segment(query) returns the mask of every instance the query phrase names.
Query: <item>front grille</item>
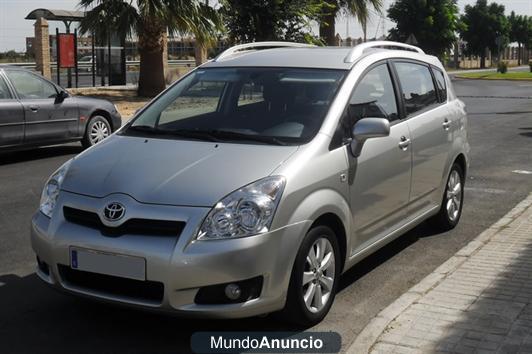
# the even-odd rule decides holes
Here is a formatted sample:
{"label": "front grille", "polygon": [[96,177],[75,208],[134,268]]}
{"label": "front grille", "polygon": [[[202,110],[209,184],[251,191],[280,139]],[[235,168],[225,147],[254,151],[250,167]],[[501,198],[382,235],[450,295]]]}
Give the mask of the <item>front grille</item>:
{"label": "front grille", "polygon": [[162,303],[164,292],[164,287],[163,283],[152,281],[142,281],[113,276],[94,273],[85,271],[75,270],[67,266],[59,264],[58,268],[61,278],[69,285],[88,290],[96,291],[103,294],[121,297],[129,299],[159,304]]}
{"label": "front grille", "polygon": [[98,230],[105,236],[117,237],[126,234],[144,235],[153,236],[170,236],[175,237],[179,236],[185,226],[185,222],[148,219],[129,219],[122,224],[116,227],[109,227],[103,224],[97,213],[64,206],[63,209],[65,219],[69,222]]}

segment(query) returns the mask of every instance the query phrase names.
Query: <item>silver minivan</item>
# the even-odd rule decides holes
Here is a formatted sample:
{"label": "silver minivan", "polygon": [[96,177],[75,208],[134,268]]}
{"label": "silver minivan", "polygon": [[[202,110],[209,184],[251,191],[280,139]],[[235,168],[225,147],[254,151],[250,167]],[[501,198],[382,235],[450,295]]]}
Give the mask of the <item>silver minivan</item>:
{"label": "silver minivan", "polygon": [[368,42],[352,48],[322,48],[293,43],[265,42],[235,46],[190,73],[164,91],[116,133],[62,165],[46,182],[39,210],[32,219],[31,241],[38,260],[37,274],[44,282],[67,292],[101,300],[192,316],[233,318],[283,311],[289,319],[308,326],[323,320],[333,302],[341,274],[374,251],[427,219],[439,230],[453,229],[460,219],[468,161],[467,120],[463,102],[458,99],[439,60],[416,47],[394,42]]}

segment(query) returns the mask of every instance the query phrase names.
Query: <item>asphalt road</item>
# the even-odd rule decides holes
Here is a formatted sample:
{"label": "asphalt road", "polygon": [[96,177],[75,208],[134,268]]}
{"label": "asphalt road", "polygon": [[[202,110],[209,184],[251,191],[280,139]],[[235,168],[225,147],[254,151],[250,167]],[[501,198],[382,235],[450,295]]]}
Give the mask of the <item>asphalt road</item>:
{"label": "asphalt road", "polygon": [[[190,351],[189,342],[191,333],[202,330],[297,330],[271,317],[229,321],[199,321],[158,315],[84,301],[55,292],[42,284],[32,272],[35,264],[29,241],[29,224],[31,216],[37,207],[42,186],[48,176],[62,163],[81,150],[76,144],[0,155],[0,352],[11,353],[181,353]],[[337,331],[342,335],[345,349],[373,316],[442,263],[482,231],[496,221],[532,191],[532,175],[515,173],[514,170],[532,170],[532,82],[508,82],[457,80],[455,86],[457,92],[467,104],[469,115],[469,132],[472,163],[466,186],[465,202],[462,219],[458,227],[450,232],[438,234],[423,224],[368,258],[346,273],[341,279],[341,290],[328,317],[312,330]]]}

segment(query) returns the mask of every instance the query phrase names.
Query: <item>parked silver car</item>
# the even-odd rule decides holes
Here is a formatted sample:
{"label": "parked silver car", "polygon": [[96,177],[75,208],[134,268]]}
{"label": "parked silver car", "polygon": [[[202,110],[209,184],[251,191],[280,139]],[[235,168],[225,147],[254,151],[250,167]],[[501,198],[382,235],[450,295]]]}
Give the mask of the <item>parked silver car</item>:
{"label": "parked silver car", "polygon": [[32,244],[38,258],[38,276],[49,284],[72,293],[110,301],[183,314],[227,318],[244,317],[284,310],[290,320],[309,325],[322,320],[333,303],[340,275],[368,255],[428,218],[439,229],[452,229],[460,219],[468,161],[467,120],[463,103],[455,96],[449,78],[437,58],[424,54],[421,49],[396,42],[370,42],[351,48],[320,48],[290,43],[268,42],[236,46],[195,70],[167,89],[115,134],[64,164],[50,177],[44,189],[39,212],[32,219]]}

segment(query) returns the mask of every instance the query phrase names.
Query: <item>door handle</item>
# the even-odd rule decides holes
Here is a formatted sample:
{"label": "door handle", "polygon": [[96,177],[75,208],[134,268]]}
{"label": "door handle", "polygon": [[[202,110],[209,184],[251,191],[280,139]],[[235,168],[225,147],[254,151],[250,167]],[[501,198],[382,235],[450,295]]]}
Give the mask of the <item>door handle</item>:
{"label": "door handle", "polygon": [[39,106],[35,106],[33,105],[29,107],[32,112],[37,112],[39,110]]}
{"label": "door handle", "polygon": [[409,145],[410,145],[411,141],[410,139],[405,137],[406,136],[402,136],[400,141],[398,145],[399,145],[399,149],[400,148],[404,151],[406,151],[407,150]]}
{"label": "door handle", "polygon": [[449,130],[451,123],[446,117],[444,121],[442,124],[442,125],[444,129],[445,130]]}

